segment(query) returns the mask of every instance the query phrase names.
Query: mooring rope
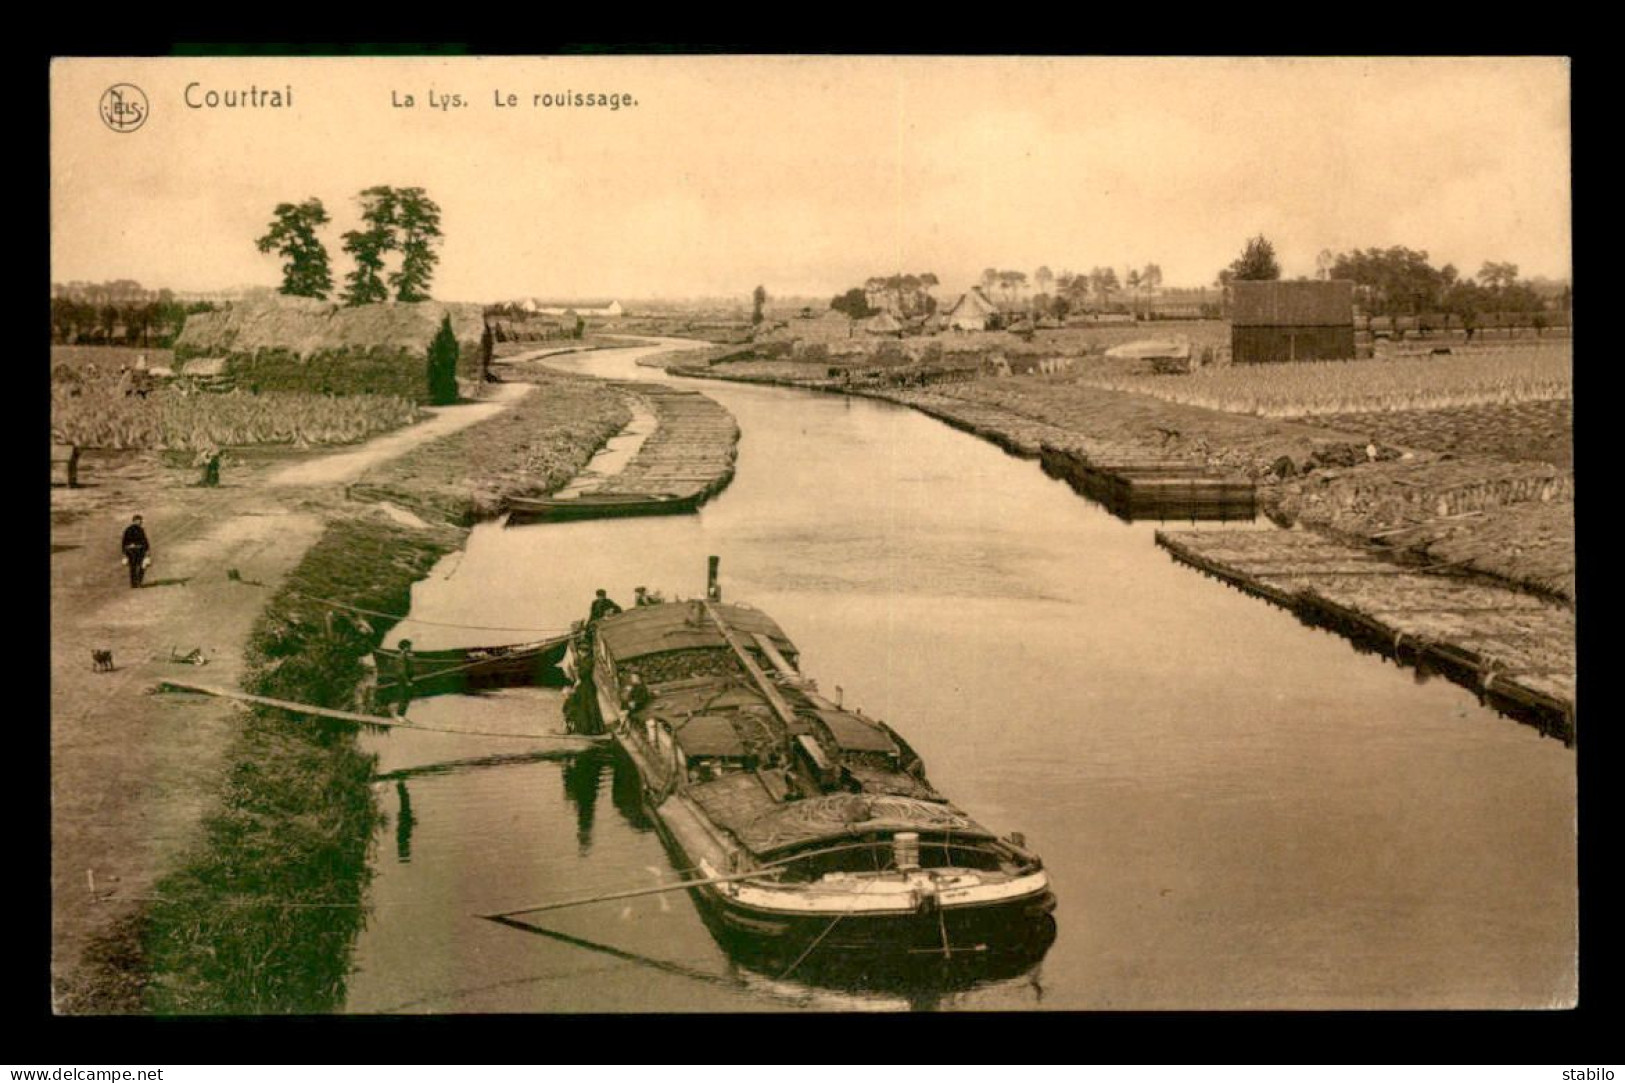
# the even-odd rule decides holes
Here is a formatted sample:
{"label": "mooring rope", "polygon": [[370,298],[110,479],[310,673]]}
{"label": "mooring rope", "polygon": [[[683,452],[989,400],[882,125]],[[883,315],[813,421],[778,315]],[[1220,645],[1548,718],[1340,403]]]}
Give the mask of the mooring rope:
{"label": "mooring rope", "polygon": [[[505,660],[501,656],[493,658],[476,658],[456,666],[440,669],[410,678],[406,683],[414,686],[455,673]],[[381,647],[375,648],[374,653],[382,654],[388,657],[400,658],[401,651]],[[399,679],[377,684],[378,691],[397,688],[403,683]],[[421,661],[421,656],[415,656],[417,661]],[[563,638],[562,634],[554,639]],[[539,646],[536,653],[541,653]]]}
{"label": "mooring rope", "polygon": [[292,595],[332,607],[402,622],[441,627],[488,631],[534,632],[548,636],[564,634],[567,630],[556,627],[546,628],[502,626],[489,626],[430,620],[368,609],[290,589]]}
{"label": "mooring rope", "polygon": [[799,966],[846,915],[844,912],[837,915],[831,922],[808,946],[786,970],[781,973],[778,980],[784,980]]}

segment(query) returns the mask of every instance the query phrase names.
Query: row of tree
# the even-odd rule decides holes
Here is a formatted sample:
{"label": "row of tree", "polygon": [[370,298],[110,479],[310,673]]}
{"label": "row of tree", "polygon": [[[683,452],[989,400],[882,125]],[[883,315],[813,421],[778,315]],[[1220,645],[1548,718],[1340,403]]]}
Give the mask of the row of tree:
{"label": "row of tree", "polygon": [[180,303],[168,290],[155,292],[153,299],[118,303],[107,301],[100,303],[68,294],[53,297],[50,304],[52,339],[55,344],[120,345],[160,348],[167,348],[182,328],[189,314],[211,310],[215,307],[207,302]]}
{"label": "row of tree", "polygon": [[985,295],[1006,309],[1027,308],[1035,315],[1058,315],[1064,318],[1066,311],[1101,310],[1111,309],[1120,303],[1114,299],[1127,289],[1131,300],[1139,300],[1163,284],[1163,273],[1159,264],[1152,262],[1141,268],[1128,268],[1120,278],[1115,267],[1097,266],[1084,273],[1062,270],[1058,275],[1047,266],[1041,266],[1034,273],[1031,282],[1037,294],[1028,294],[1029,280],[1025,272],[987,268],[982,272],[979,283]]}
{"label": "row of tree", "polygon": [[[350,306],[380,302],[390,299],[407,302],[427,300],[438,255],[436,248],[443,240],[440,209],[422,188],[375,186],[360,192],[362,228],[342,234],[343,249],[354,261],[354,269],[346,275],[341,301]],[[321,200],[313,197],[299,203],[280,203],[265,234],[254,242],[261,253],[275,252],[283,258],[281,294],[326,299],[334,287],[328,251],[316,232],[331,220]],[[386,257],[393,252],[400,252],[399,262],[386,275]]]}
{"label": "row of tree", "polygon": [[[1529,282],[1520,280],[1516,263],[1486,261],[1474,277],[1464,277],[1451,263],[1435,269],[1428,261],[1428,253],[1397,246],[1385,249],[1371,248],[1334,255],[1326,272],[1328,277],[1354,281],[1359,308],[1368,315],[1419,317],[1433,312],[1457,317],[1470,326],[1480,314],[1492,312],[1527,317],[1533,320],[1547,312],[1547,299]],[[1567,310],[1572,296],[1567,286],[1556,300],[1558,308]]]}
{"label": "row of tree", "polygon": [[[985,296],[1005,312],[1064,319],[1070,311],[1108,310],[1121,306],[1117,298],[1127,289],[1131,300],[1138,300],[1162,285],[1164,275],[1158,263],[1149,263],[1143,268],[1129,268],[1120,280],[1117,269],[1100,265],[1082,274],[1064,270],[1058,275],[1045,265],[1037,269],[1031,278],[1020,270],[986,268],[977,283]],[[941,283],[933,272],[872,277],[861,287],[853,287],[833,298],[829,307],[858,320],[888,310],[906,319],[934,314],[939,304],[930,291]]]}
{"label": "row of tree", "polygon": [[[1317,257],[1317,278],[1353,281],[1358,308],[1367,316],[1420,318],[1432,315],[1459,319],[1464,327],[1472,328],[1484,313],[1526,318],[1537,327],[1545,324],[1548,301],[1532,283],[1520,280],[1518,264],[1486,260],[1474,277],[1464,277],[1452,263],[1434,268],[1426,251],[1400,246],[1384,248],[1374,247],[1340,253],[1324,250]],[[1217,275],[1221,287],[1238,280],[1277,280],[1282,276],[1272,243],[1261,234],[1248,240],[1241,255]],[[1566,285],[1556,299],[1556,307],[1567,312],[1573,295]]]}

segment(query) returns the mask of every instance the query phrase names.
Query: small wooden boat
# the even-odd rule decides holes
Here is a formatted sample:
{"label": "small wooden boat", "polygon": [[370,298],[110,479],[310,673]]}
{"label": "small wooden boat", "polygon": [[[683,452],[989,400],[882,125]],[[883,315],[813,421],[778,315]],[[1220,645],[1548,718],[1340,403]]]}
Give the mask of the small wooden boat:
{"label": "small wooden boat", "polygon": [[666,493],[585,493],[572,497],[544,498],[509,498],[509,522],[567,521],[599,518],[691,513],[697,510],[704,497],[703,489],[688,494]]}
{"label": "small wooden boat", "polygon": [[[417,698],[491,688],[542,685],[562,686],[568,682],[561,669],[570,641],[570,634],[544,640],[511,645],[412,651],[413,667],[412,695]],[[379,676],[379,692],[385,696],[399,695],[400,651],[380,648],[373,652]]]}
{"label": "small wooden boat", "polygon": [[577,649],[578,683],[571,702],[582,729],[609,733],[637,769],[645,807],[674,857],[699,881],[692,890],[708,923],[730,950],[800,963],[809,954],[912,959],[997,955],[1030,966],[1053,942],[1055,898],[1041,861],[1018,833],[999,837],[933,789],[919,757],[892,728],[820,696],[795,669],[796,647],[770,617],[746,606],[688,599],[636,608],[589,624]]}

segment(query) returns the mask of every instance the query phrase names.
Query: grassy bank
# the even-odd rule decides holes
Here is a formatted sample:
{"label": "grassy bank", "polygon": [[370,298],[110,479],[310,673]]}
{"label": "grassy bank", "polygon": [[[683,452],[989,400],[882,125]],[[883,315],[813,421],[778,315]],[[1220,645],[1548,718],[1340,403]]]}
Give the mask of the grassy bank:
{"label": "grassy bank", "polygon": [[[216,810],[205,822],[203,842],[181,866],[159,882],[142,930],[150,976],[144,1007],[157,1013],[258,1014],[330,1012],[341,1007],[351,948],[362,923],[367,851],[379,816],[369,788],[374,758],[359,751],[354,727],[262,708],[246,709]],[[375,618],[360,621],[312,601],[314,596],[381,612],[405,612],[411,586],[462,539],[451,529],[410,530],[374,517],[333,522],[267,606],[251,635],[248,692],[333,707],[354,707],[365,674],[360,662],[393,622]]]}
{"label": "grassy bank", "polygon": [[[366,921],[367,854],[380,818],[370,788],[375,759],[359,750],[354,726],[259,707],[244,712],[215,810],[204,823],[203,840],[179,867],[159,882],[154,903],[100,947],[127,974],[149,976],[130,1010],[190,1014],[304,1014],[340,1010],[356,934]],[[509,411],[375,469],[351,494],[364,499],[390,499],[438,521],[416,529],[356,509],[331,523],[266,606],[250,635],[245,691],[338,709],[367,710],[366,659],[395,621],[357,612],[404,614],[412,585],[467,537],[461,527],[510,492],[548,492],[570,480],[631,416],[620,396],[598,381],[542,375],[538,388]]]}
{"label": "grassy bank", "polygon": [[372,471],[350,489],[357,499],[386,500],[440,522],[464,525],[499,513],[509,496],[533,496],[552,492],[576,476],[597,449],[629,423],[632,415],[621,396],[599,380],[541,373],[527,378],[538,386],[506,413],[396,459]]}

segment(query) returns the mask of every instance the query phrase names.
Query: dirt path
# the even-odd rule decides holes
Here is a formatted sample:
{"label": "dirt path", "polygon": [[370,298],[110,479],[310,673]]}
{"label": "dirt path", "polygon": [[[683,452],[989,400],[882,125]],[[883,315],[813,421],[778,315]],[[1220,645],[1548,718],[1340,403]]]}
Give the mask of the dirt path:
{"label": "dirt path", "polygon": [[331,455],[275,471],[267,478],[267,483],[276,486],[303,486],[340,483],[353,480],[368,469],[423,444],[452,434],[504,411],[532,390],[532,385],[508,383],[496,385],[492,397],[484,402],[430,410],[431,418],[399,432],[380,437],[355,450]]}
{"label": "dirt path", "polygon": [[[194,488],[195,472],[164,469],[151,454],[102,467],[92,460],[82,490],[53,490],[51,667],[53,996],[58,1012],[140,1011],[137,989],[109,987],[109,975],[119,973],[93,954],[117,922],[134,914],[157,880],[196,838],[237,725],[237,707],[223,701],[154,696],[148,691],[163,676],[180,675],[235,686],[244,669],[243,644],[265,601],[320,535],[337,486],[378,463],[499,413],[523,398],[528,386],[504,386],[493,401],[439,410],[433,419],[355,449],[294,464],[231,468],[219,489]],[[144,588],[132,591],[119,557],[118,538],[133,513],[143,514],[155,560]],[[112,649],[116,668],[110,673],[93,671],[91,650]],[[196,649],[207,662],[200,667],[170,659]]]}

